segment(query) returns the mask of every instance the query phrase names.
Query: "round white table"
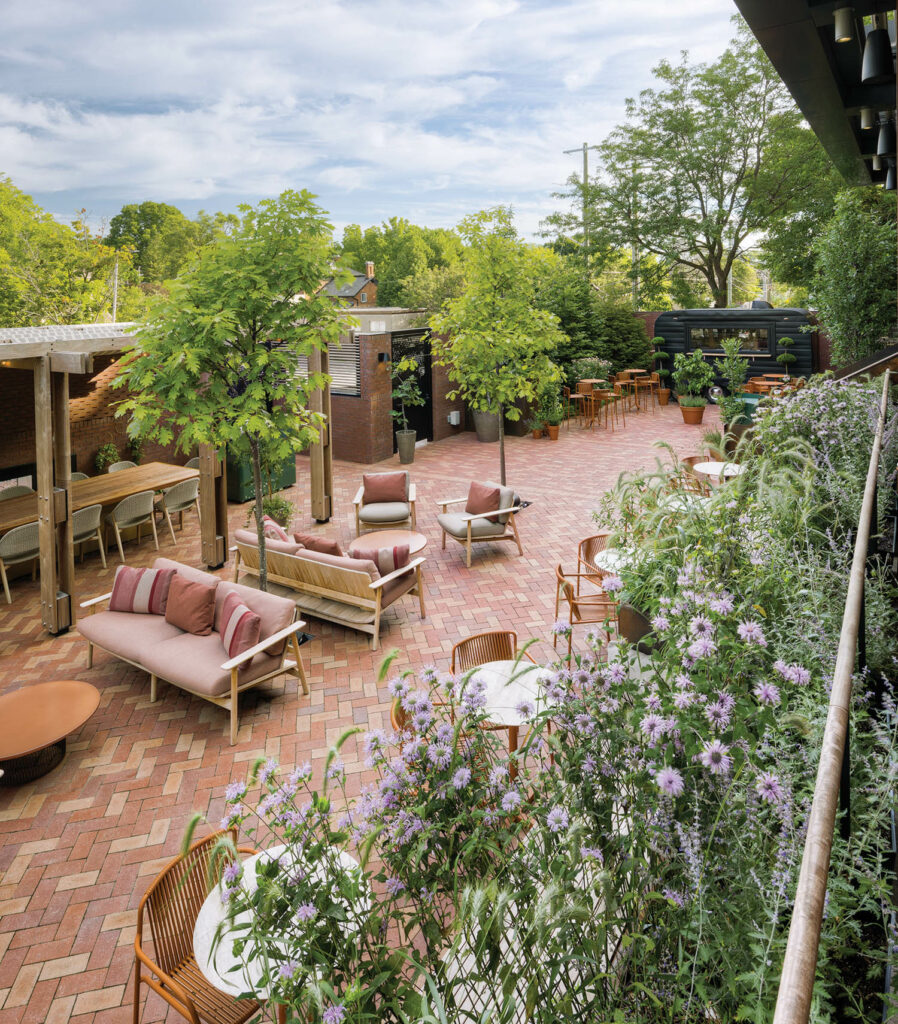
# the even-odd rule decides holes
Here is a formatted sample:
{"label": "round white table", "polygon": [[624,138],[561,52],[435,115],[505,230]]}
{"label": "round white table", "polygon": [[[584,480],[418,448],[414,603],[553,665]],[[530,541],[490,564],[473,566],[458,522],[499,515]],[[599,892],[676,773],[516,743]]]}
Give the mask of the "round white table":
{"label": "round white table", "polygon": [[597,553],[592,559],[592,565],[599,569],[609,573],[617,573],[621,568],[625,568],[632,564],[633,560],[631,555],[625,550],[617,548],[608,548]]}
{"label": "round white table", "polygon": [[[218,944],[214,945],[215,936],[220,926],[228,922],[228,909],[221,899],[221,884],[215,886],[206,898],[196,920],[193,937],[193,949],[198,968],[209,982],[220,991],[236,996],[249,992],[264,1000],[269,995],[262,987],[261,978],[264,967],[264,957],[257,958],[245,965],[242,958],[234,955],[232,943],[227,930],[222,932]],[[252,891],[257,887],[256,865],[259,861],[277,859],[289,849],[286,845],[279,845],[257,853],[243,862],[243,884]],[[345,851],[340,851],[340,863],[347,872],[361,872],[357,861]],[[326,882],[322,865],[317,862],[311,869],[312,878]],[[244,911],[234,917],[233,924],[247,924],[251,919],[251,911]],[[269,943],[285,957],[287,949],[272,936]],[[359,909],[366,911],[370,908],[370,902],[366,896]],[[245,937],[246,931],[237,934]]]}
{"label": "round white table", "polygon": [[486,701],[484,709],[490,724],[509,729],[509,750],[512,754],[518,748],[519,728],[530,720],[517,709],[524,703],[532,704],[535,712],[540,710],[543,700],[542,681],[551,679],[551,671],[525,660],[505,660],[486,663],[475,670],[470,679],[482,682],[485,687],[484,694]]}
{"label": "round white table", "polygon": [[709,461],[696,464],[692,467],[695,473],[720,479],[726,479],[740,475],[743,471],[744,467],[739,464],[726,462],[714,461]]}

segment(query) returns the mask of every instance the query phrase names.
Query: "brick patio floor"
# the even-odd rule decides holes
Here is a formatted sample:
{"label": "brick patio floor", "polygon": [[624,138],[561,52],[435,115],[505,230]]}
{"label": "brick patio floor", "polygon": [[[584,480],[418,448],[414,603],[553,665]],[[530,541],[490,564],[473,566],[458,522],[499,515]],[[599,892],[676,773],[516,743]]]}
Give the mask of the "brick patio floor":
{"label": "brick patio floor", "polygon": [[[227,744],[227,712],[160,682],[160,701],[149,704],[147,675],[98,651],[93,669],[85,669],[85,645],[76,632],[52,639],[40,629],[39,586],[25,577],[12,583],[13,605],[0,604],[0,693],[49,678],[81,678],[101,689],[101,704],[92,719],[69,740],[68,753],[60,767],[30,785],[0,790],[0,1024],[122,1024],[130,1020],[135,908],[154,875],[178,850],[186,821],[197,810],[215,824],[222,815],[224,785],[262,754],[289,765],[310,759],[317,770],[327,749],[349,725],[378,728],[388,724],[389,696],[376,685],[376,669],[385,652],[399,648],[399,667],[432,664],[447,670],[452,645],[466,635],[492,628],[513,628],[521,639],[540,638],[534,656],[550,657],[549,629],[554,617],[554,565],[575,563],[577,541],[596,531],[590,512],[621,471],[654,466],[657,439],[668,441],[681,456],[699,451],[702,428],[684,426],[677,406],[628,417],[625,431],[562,429],[558,443],[524,437],[507,439],[508,481],[533,505],[517,517],[525,556],[509,544],[476,546],[471,570],[465,568],[463,547],[452,542],[441,552],[435,500],[465,495],[468,480],[498,477],[498,445],[480,445],[470,432],[418,450],[412,472],[418,491],[418,529],[428,536],[425,571],[427,619],[419,619],[416,602],[406,598],[385,613],[379,652],[371,652],[366,636],[311,619],[308,627],[317,639],[302,648],[311,689],[307,698],[279,680],[242,694],[238,745]],[[348,545],[354,523],[351,501],[366,466],[334,464],[334,520],[318,530]],[[94,553],[76,568],[79,601],[109,591],[117,562],[111,555],[107,571]],[[191,513],[176,547],[160,528],[160,554],[200,566],[199,530]],[[299,458],[297,484],[288,494],[297,504],[299,529],[310,526],[307,461]],[[144,1023],[182,1019],[151,993],[142,1010]],[[351,740],[344,752],[351,792],[363,785],[364,773]],[[149,566],[156,555],[151,542],[127,545],[129,565]],[[230,507],[231,529],[244,524],[246,506]],[[373,468],[384,470],[398,465],[396,457]],[[715,409],[704,426],[717,425]]]}

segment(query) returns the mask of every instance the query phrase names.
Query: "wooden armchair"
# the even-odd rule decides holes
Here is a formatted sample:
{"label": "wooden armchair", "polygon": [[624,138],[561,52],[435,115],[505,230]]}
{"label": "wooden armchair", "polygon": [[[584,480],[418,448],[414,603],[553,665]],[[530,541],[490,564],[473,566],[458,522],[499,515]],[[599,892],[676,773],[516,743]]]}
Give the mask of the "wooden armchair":
{"label": "wooden armchair", "polygon": [[[363,530],[373,531],[401,527],[406,527],[416,531],[416,486],[410,480],[407,470],[380,474],[366,474],[353,500],[355,512],[356,536],[361,536]],[[382,489],[387,496],[373,501],[374,488]]]}
{"label": "wooden armchair", "polygon": [[[572,634],[574,625],[601,625],[609,642],[617,621],[617,601],[604,591],[582,595],[578,594],[573,581],[582,576],[589,578],[593,574],[585,573],[565,574],[560,564],[556,569],[556,592],[555,615],[557,621],[561,617],[563,604],[567,618],[571,625],[571,630],[568,636],[568,658],[572,651]],[[557,650],[557,634],[552,641]]]}
{"label": "wooden armchair", "polygon": [[442,549],[446,549],[446,538],[449,537],[466,547],[467,567],[471,568],[471,553],[473,543],[511,541],[517,545],[519,554],[524,555],[515,520],[515,513],[522,507],[519,499],[510,487],[500,487],[499,507],[495,512],[476,514],[449,512],[448,507],[468,502],[468,497],[438,501],[441,512],[437,518],[442,531]]}
{"label": "wooden armchair", "polygon": [[[171,861],[151,884],[138,906],[135,957],[133,1023],[140,1024],[140,985],[146,984],[191,1024],[214,1021],[218,1024],[243,1024],[256,1015],[261,1006],[255,1001],[235,999],[212,986],[198,969],[193,948],[193,931],[201,908],[213,885],[211,869],[216,846],[227,833],[217,832],[194,843],[187,852]],[[149,921],[153,953],[152,959],[143,946],[144,918]],[[253,849],[237,851],[254,854]]]}

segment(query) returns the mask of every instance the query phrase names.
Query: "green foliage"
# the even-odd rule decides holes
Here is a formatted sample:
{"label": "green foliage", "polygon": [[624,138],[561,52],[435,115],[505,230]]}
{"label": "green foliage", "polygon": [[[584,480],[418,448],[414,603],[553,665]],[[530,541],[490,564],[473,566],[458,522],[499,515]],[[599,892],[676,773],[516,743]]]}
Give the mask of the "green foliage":
{"label": "green foliage", "polygon": [[894,333],[896,298],[896,250],[895,195],[870,187],[849,189],[838,194],[833,217],[814,245],[817,269],[814,292],[822,328],[832,340],[831,363],[838,368],[875,352],[880,346],[880,339]]}
{"label": "green foliage", "polygon": [[720,361],[719,369],[728,389],[728,394],[719,400],[724,423],[729,425],[737,421],[744,413],[744,406],[741,398],[748,375],[748,362],[738,356],[741,346],[738,336],[722,339],[721,347],[725,353],[724,359]]}
{"label": "green foliage", "polygon": [[170,296],[160,301],[140,330],[137,343],[121,363],[115,386],[128,386],[128,396],[119,404],[116,415],[130,415],[129,431],[189,451],[201,444],[247,450],[252,458],[262,581],[264,589],[264,551],[261,464],[263,453],[273,461],[285,459],[317,439],[321,417],[308,409],[308,396],[326,380],[321,375],[297,376],[297,358],[338,339],[340,330],[339,312],[330,300],[315,292],[329,271],[330,226],[309,192],[287,191],[276,200],[264,200],[254,208],[243,204],[239,226],[199,251],[196,262],[174,282]]}
{"label": "green foliage", "polygon": [[536,404],[535,419],[539,422],[551,426],[556,426],[561,424],[564,418],[564,412],[561,404],[557,385],[549,384],[540,390]]}
{"label": "green foliage", "polygon": [[391,396],[393,400],[400,402],[400,410],[391,410],[391,416],[399,422],[401,430],[409,430],[405,406],[421,406],[426,403],[418,382],[418,375],[419,363],[412,357],[404,357],[391,367],[391,378],[394,385]]}
{"label": "green foliage", "polygon": [[[670,376],[670,372],[664,364],[669,358],[669,353],[661,349],[656,348],[652,355],[654,370],[658,375],[663,385],[666,378]],[[652,344],[656,346],[664,343],[664,339],[659,336],[655,336],[652,340]]]}
{"label": "green foliage", "polygon": [[146,201],[139,204],[128,204],[110,220],[106,244],[133,254],[134,263],[142,281],[161,282],[176,277],[192,258],[206,233],[199,223],[192,222],[177,208],[168,204]]}
{"label": "green foliage", "polygon": [[[700,397],[704,389],[713,385],[715,377],[713,369],[704,359],[702,349],[693,349],[689,354],[677,353],[674,359],[674,368],[672,376],[679,400],[683,397],[690,398]],[[694,402],[686,404],[700,404]]]}
{"label": "green foliage", "polygon": [[569,382],[588,379],[597,380],[609,380],[613,372],[613,364],[608,360],[593,356],[587,356],[573,360],[570,365]]}
{"label": "green foliage", "polygon": [[120,460],[121,456],[117,445],[113,442],[108,442],[99,447],[95,457],[95,467],[99,475],[106,472],[108,466]]}
{"label": "green foliage", "polygon": [[443,266],[427,267],[401,281],[402,304],[412,308],[419,308],[432,312],[439,311],[447,300],[457,298],[463,294],[465,286],[464,264],[460,261]]}
{"label": "green foliage", "polygon": [[292,521],[295,514],[295,505],[285,497],[278,494],[270,494],[264,498],[262,503],[263,509],[263,513],[273,519],[284,527],[288,526]]}
{"label": "green foliage", "polygon": [[796,357],[789,349],[794,343],[793,339],[786,337],[779,339],[778,345],[784,349],[775,359],[785,368],[787,375],[790,366],[796,362]]}

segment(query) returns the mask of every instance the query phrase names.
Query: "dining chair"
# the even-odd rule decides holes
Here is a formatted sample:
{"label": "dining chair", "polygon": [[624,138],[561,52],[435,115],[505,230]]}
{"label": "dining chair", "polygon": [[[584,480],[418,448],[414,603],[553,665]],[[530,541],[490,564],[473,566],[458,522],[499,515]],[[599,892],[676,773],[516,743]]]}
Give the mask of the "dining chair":
{"label": "dining chair", "polygon": [[[210,1021],[219,1024],[245,1024],[260,1010],[260,1004],[252,1000],[238,1000],[216,989],[202,974],[197,964],[193,947],[193,932],[202,905],[216,883],[215,874],[232,859],[222,847],[221,840],[229,833],[236,845],[236,834],[219,831],[192,844],[187,852],[173,859],[154,880],[140,902],[137,912],[133,1014],[133,1024],[139,1024],[141,984],[149,987],[191,1024]],[[144,947],[144,921],[148,921],[152,947],[152,957]],[[238,853],[253,853],[257,851],[238,848]]]}
{"label": "dining chair", "polygon": [[135,468],[138,466],[135,462],[127,460],[122,460],[108,465],[107,472],[111,473],[130,468]]}
{"label": "dining chair", "polygon": [[709,461],[707,456],[701,455],[681,456],[678,463],[685,471],[679,478],[679,483],[685,490],[706,496],[711,493],[710,483],[695,472],[694,468],[696,464]]}
{"label": "dining chair", "polygon": [[654,416],[654,389],[652,380],[650,375],[637,374],[632,377],[635,398],[638,409],[642,404],[642,396],[645,396],[646,411],[650,405]]}
{"label": "dining chair", "polygon": [[631,408],[633,408],[635,397],[635,389],[630,374],[623,370],[615,375],[613,383],[620,387],[621,392],[624,397],[625,401],[629,403]]}
{"label": "dining chair", "polygon": [[604,414],[604,425],[607,430],[609,426],[613,433],[615,420],[614,409],[615,403],[613,390],[606,388],[595,388],[593,392],[593,400],[596,405],[596,410],[597,416]]}
{"label": "dining chair", "polygon": [[185,468],[194,469],[200,469],[200,461],[199,457],[195,457],[188,460],[185,464]]}
{"label": "dining chair", "polygon": [[72,518],[73,544],[81,546],[80,559],[83,563],[83,546],[85,542],[96,539],[103,567],[107,567],[105,552],[105,546],[101,523],[103,508],[102,504],[95,504],[81,509],[74,512]]}
{"label": "dining chair", "polygon": [[106,526],[113,528],[121,560],[125,564],[121,535],[121,530],[133,527],[137,527],[137,543],[141,538],[141,527],[147,523],[151,525],[156,551],[159,549],[154,513],[154,492],[150,490],[133,494],[119,502],[105,517]]}
{"label": "dining chair", "polygon": [[179,527],[183,532],[183,513],[189,508],[194,507],[199,515],[198,496],[199,481],[195,478],[174,485],[163,492],[159,505],[169,528],[172,537],[173,543],[177,543],[171,517],[172,513],[177,513],[179,517]]}
{"label": "dining chair", "polygon": [[[617,621],[617,603],[612,596],[604,592],[592,593],[584,595],[577,593],[572,580],[580,576],[591,577],[593,573],[565,573],[560,564],[556,568],[556,590],[555,617],[557,621],[561,615],[562,605],[566,605],[567,619],[571,627],[568,636],[568,659],[571,655],[573,627],[579,625],[601,625],[609,642]],[[558,634],[553,635],[553,646],[557,649]]]}
{"label": "dining chair", "polygon": [[491,661],[501,661],[516,660],[517,634],[509,629],[483,632],[464,639],[454,645],[451,653],[450,670],[452,674],[463,673]]}
{"label": "dining chair", "polygon": [[563,386],[563,399],[568,429],[570,431],[570,423],[572,410],[575,411],[579,423],[582,423],[583,411],[585,396],[580,392],[572,392],[570,387]]}
{"label": "dining chair", "polygon": [[603,531],[581,541],[578,547],[578,560],[576,594],[580,595],[580,582],[581,578],[601,589],[603,577],[608,574],[608,570],[602,568],[596,564],[596,556],[607,550],[610,531]]}
{"label": "dining chair", "polygon": [[36,493],[33,488],[22,485],[14,485],[0,491],[0,501],[6,500],[26,495]]}
{"label": "dining chair", "polygon": [[71,481],[90,479],[89,478],[88,474],[78,471],[71,473],[70,478]]}
{"label": "dining chair", "polygon": [[10,566],[30,561],[32,565],[32,581],[36,576],[37,560],[40,553],[38,522],[33,522],[11,529],[0,538],[0,575],[7,604],[11,604],[11,599],[6,570]]}

